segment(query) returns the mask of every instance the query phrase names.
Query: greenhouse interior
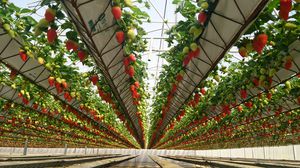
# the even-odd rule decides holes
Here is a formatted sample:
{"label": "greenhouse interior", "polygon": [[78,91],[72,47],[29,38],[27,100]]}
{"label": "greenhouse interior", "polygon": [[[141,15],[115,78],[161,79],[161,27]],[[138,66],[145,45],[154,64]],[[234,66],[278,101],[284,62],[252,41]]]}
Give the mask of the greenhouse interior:
{"label": "greenhouse interior", "polygon": [[269,168],[300,167],[300,0],[0,0],[0,168],[39,168],[49,167],[92,168],[101,167],[132,168],[155,167],[172,168],[188,167],[215,168]]}

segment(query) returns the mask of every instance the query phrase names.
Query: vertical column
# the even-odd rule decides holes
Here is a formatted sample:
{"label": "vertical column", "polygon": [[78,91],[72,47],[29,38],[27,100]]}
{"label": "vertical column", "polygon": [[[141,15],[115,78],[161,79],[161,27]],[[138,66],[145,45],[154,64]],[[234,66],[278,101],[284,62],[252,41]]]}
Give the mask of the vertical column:
{"label": "vertical column", "polygon": [[64,154],[65,156],[67,153],[67,143],[65,143]]}
{"label": "vertical column", "polygon": [[28,137],[26,137],[25,144],[24,143],[24,148],[23,155],[27,155],[28,143]]}
{"label": "vertical column", "polygon": [[87,153],[87,146],[85,146],[85,156]]}
{"label": "vertical column", "polygon": [[295,145],[292,145],[293,149],[293,159],[296,160],[296,152]]}
{"label": "vertical column", "polygon": [[266,159],[265,148],[264,146],[263,149],[264,159]]}

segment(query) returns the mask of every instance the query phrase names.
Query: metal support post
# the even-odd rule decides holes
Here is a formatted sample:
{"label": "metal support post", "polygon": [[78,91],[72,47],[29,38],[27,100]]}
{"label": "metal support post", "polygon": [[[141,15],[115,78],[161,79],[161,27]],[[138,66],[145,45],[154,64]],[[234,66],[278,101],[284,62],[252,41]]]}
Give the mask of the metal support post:
{"label": "metal support post", "polygon": [[64,154],[65,156],[67,153],[67,143],[65,143]]}
{"label": "metal support post", "polygon": [[28,137],[26,137],[25,144],[24,143],[24,148],[23,155],[27,155],[28,143]]}

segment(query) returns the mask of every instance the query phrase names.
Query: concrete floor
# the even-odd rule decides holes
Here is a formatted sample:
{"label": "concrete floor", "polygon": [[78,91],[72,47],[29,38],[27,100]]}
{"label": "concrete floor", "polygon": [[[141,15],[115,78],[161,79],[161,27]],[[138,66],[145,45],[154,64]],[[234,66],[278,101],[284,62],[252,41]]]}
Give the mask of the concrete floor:
{"label": "concrete floor", "polygon": [[155,163],[148,155],[144,154],[142,154],[135,158],[124,162],[117,165],[112,166],[112,168],[115,167],[122,168],[120,167],[125,168],[159,168],[160,166]]}

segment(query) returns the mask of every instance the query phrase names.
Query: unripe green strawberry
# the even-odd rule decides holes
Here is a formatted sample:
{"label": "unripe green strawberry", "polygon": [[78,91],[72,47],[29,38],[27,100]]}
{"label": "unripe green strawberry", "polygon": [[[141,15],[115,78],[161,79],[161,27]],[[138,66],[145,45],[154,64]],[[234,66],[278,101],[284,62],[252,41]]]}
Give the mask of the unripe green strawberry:
{"label": "unripe green strawberry", "polygon": [[128,36],[129,40],[134,40],[135,38],[135,30],[133,29],[129,29],[127,33],[127,38]]}
{"label": "unripe green strawberry", "polygon": [[11,30],[11,28],[9,24],[3,24],[3,28],[7,31]]}
{"label": "unripe green strawberry", "polygon": [[197,28],[195,27],[197,26],[193,26],[189,29],[189,33],[192,34],[194,33]]}
{"label": "unripe green strawberry", "polygon": [[185,46],[187,47],[184,47],[182,52],[183,54],[187,54],[189,51],[189,47]]}
{"label": "unripe green strawberry", "polygon": [[201,8],[205,10],[208,9],[209,5],[208,2],[204,2],[202,3],[201,4]]}
{"label": "unripe green strawberry", "polygon": [[124,0],[126,6],[131,7],[133,6],[132,0]]}
{"label": "unripe green strawberry", "polygon": [[8,0],[2,0],[2,4],[6,5],[8,2]]}
{"label": "unripe green strawberry", "polygon": [[16,33],[12,30],[10,30],[9,29],[8,34],[11,38],[15,38],[16,37]]}
{"label": "unripe green strawberry", "polygon": [[190,47],[192,51],[196,51],[198,49],[198,45],[196,43],[192,43],[190,46]]}
{"label": "unripe green strawberry", "polygon": [[266,69],[265,68],[261,68],[260,71],[261,74],[266,74]]}
{"label": "unripe green strawberry", "polygon": [[45,61],[42,57],[38,57],[37,59],[39,63],[40,64],[44,64],[45,62]]}
{"label": "unripe green strawberry", "polygon": [[286,89],[290,91],[291,89],[291,85],[290,81],[286,81],[285,84]]}
{"label": "unripe green strawberry", "polygon": [[202,26],[201,28],[197,28],[194,32],[193,34],[194,38],[194,39],[198,38],[201,34],[203,30]]}
{"label": "unripe green strawberry", "polygon": [[248,52],[254,51],[253,50],[252,42],[251,44],[250,42],[246,44],[246,48]]}
{"label": "unripe green strawberry", "polygon": [[273,77],[275,75],[276,71],[277,70],[273,68],[269,70],[269,74],[268,72],[269,77]]}
{"label": "unripe green strawberry", "polygon": [[298,28],[297,27],[297,25],[293,23],[288,22],[288,24],[287,22],[284,26],[285,28],[290,30]]}
{"label": "unripe green strawberry", "polygon": [[34,30],[34,35],[37,36],[41,35],[42,34],[42,30],[38,27],[35,27]]}
{"label": "unripe green strawberry", "polygon": [[37,26],[41,28],[48,28],[49,24],[49,22],[45,19],[41,19],[38,23],[38,25]]}

